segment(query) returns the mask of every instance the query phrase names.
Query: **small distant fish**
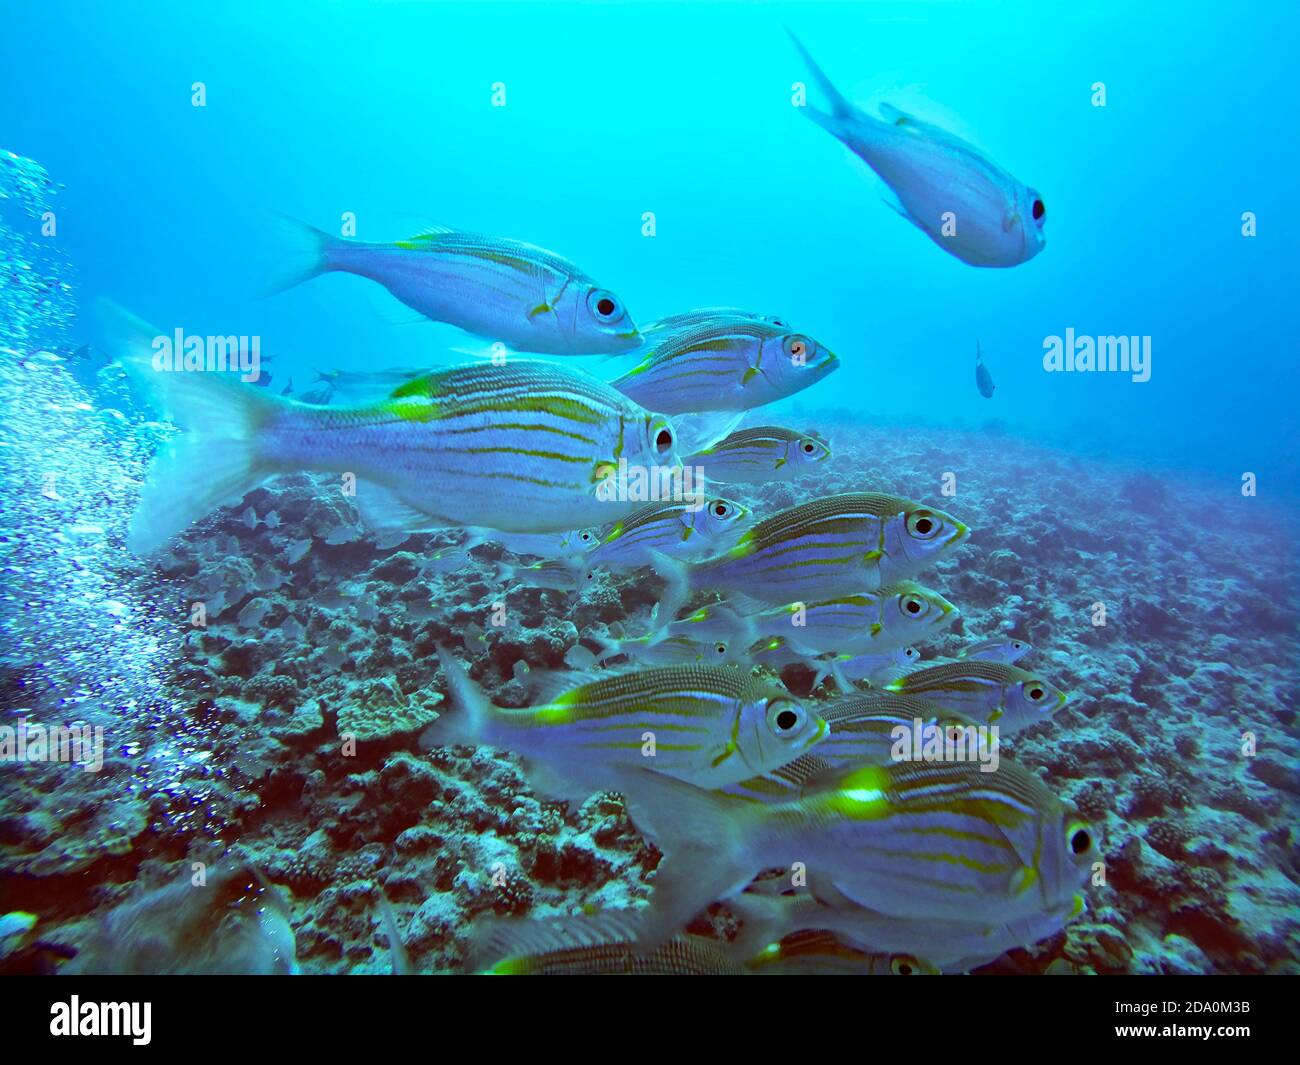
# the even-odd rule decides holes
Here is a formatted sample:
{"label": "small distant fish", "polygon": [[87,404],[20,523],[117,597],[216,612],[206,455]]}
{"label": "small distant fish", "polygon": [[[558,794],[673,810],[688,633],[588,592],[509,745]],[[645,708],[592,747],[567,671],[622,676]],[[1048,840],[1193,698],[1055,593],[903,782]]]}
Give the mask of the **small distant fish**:
{"label": "small distant fish", "polygon": [[721,498],[651,503],[642,507],[604,532],[596,546],[584,556],[585,565],[625,570],[653,564],[657,554],[686,559],[702,559],[729,549],[750,524],[751,509],[733,501]]}
{"label": "small distant fish", "polygon": [[871,590],[906,579],[952,550],[970,536],[968,527],[946,513],[903,498],[883,494],[858,492],[816,498],[775,514],[747,530],[733,549],[693,566],[664,556],[659,559],[660,572],[670,580],[668,602],[676,610],[691,592],[710,588],[741,592],[755,599],[776,603],[836,596],[846,589]]}
{"label": "small distant fish", "polygon": [[990,373],[983,362],[980,347],[977,340],[977,358],[975,376],[978,390],[984,398],[993,398],[995,386]]}
{"label": "small distant fish", "polygon": [[1009,735],[1049,718],[1067,704],[1067,694],[1041,678],[1016,666],[994,661],[966,659],[921,669],[885,685],[886,690],[919,697],[982,723],[997,724],[1004,735]]}
{"label": "small distant fish", "polygon": [[496,579],[504,585],[519,583],[529,587],[567,592],[575,592],[590,584],[595,578],[595,572],[579,557],[575,559],[544,559],[535,563],[514,565],[501,561],[496,562]]}
{"label": "small distant fish", "polygon": [[270,609],[270,605],[264,598],[255,598],[243,607],[237,616],[237,621],[242,628],[253,628],[258,626]]}
{"label": "small distant fish", "polygon": [[1031,645],[1020,639],[1008,636],[1000,636],[987,639],[966,645],[957,654],[958,659],[975,659],[1001,662],[1013,665],[1033,651]]}
{"label": "small distant fish", "polygon": [[591,279],[570,262],[542,248],[518,241],[433,227],[410,238],[386,244],[346,240],[285,218],[297,247],[296,257],[274,290],[282,290],[329,271],[351,272],[378,282],[402,302],[431,320],[446,323],[520,351],[554,354],[620,353],[634,349],[640,342],[639,331],[619,296]]}
{"label": "small distant fish", "polygon": [[882,687],[906,675],[921,662],[920,652],[913,645],[885,653],[870,653],[858,655],[835,655],[823,657],[817,661],[814,687],[828,676],[833,677],[841,691],[851,691],[854,681],[864,681],[875,687]]}
{"label": "small distant fish", "polygon": [[277,511],[273,510],[267,514],[263,520],[264,525],[268,528],[274,530],[279,528],[281,521]]}
{"label": "small distant fish", "polygon": [[291,376],[284,389],[282,389],[280,394],[287,397],[294,394],[292,377]]}
{"label": "small distant fish", "polygon": [[753,483],[795,479],[799,475],[831,457],[831,450],[825,442],[817,438],[780,427],[760,426],[735,431],[711,446],[697,452],[685,460],[687,465],[703,467],[705,475],[711,481],[731,483]]}
{"label": "small distant fish", "polygon": [[733,643],[720,639],[708,640],[694,639],[685,635],[670,635],[658,633],[642,637],[624,638],[594,636],[590,637],[601,646],[600,661],[622,655],[641,667],[676,665],[727,665],[744,664],[748,657],[744,649],[747,645],[743,642]]}
{"label": "small distant fish", "polygon": [[250,505],[241,515],[240,521],[251,530],[255,530],[258,525],[258,518],[254,509]]}
{"label": "small distant fish", "polygon": [[[831,114],[806,107],[802,111],[861,157],[890,188],[899,201],[888,205],[928,235],[940,248],[968,264],[981,267],[1014,267],[1036,256],[1046,244],[1043,229],[1045,210],[1041,196],[995,164],[978,149],[948,131],[915,118],[888,104],[880,104],[881,120],[852,105],[828,79],[793,33],[789,35],[831,104]],[[954,227],[944,231],[946,217],[954,222]]]}
{"label": "small distant fish", "polygon": [[730,667],[671,666],[589,677],[560,675],[543,678],[533,706],[508,710],[489,703],[453,657],[440,648],[439,656],[455,708],[437,719],[421,739],[422,746],[477,745],[499,747],[520,755],[530,766],[533,784],[544,795],[575,800],[612,786],[614,768],[652,764],[661,771],[713,788],[758,774],[794,758],[817,743],[827,733],[823,720],[777,684]]}
{"label": "small distant fish", "polygon": [[294,565],[300,561],[311,549],[313,542],[310,538],[304,538],[290,543],[286,550],[286,559],[290,565]]}
{"label": "small distant fish", "polygon": [[670,415],[709,411],[745,411],[792,395],[823,379],[840,365],[836,355],[809,336],[794,331],[783,320],[725,308],[707,311],[696,311],[659,321],[646,330],[646,351],[639,364],[613,382],[614,387],[637,402]]}

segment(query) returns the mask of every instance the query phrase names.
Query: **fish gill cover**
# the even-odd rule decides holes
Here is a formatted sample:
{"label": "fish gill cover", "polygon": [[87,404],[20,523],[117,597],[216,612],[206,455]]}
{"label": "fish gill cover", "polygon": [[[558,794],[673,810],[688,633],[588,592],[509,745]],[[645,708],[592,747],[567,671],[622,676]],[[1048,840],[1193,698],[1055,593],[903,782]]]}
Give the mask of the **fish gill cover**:
{"label": "fish gill cover", "polygon": [[[0,151],[0,558],[0,968],[13,973],[1275,973],[1300,971],[1300,746],[1296,718],[1297,619],[1293,497],[1256,490],[1256,475],[1114,455],[987,411],[1016,402],[1032,373],[1052,373],[1052,336],[1029,362],[981,341],[976,389],[969,387],[973,319],[945,359],[965,406],[908,414],[862,384],[871,355],[838,317],[827,330],[796,281],[797,321],[753,274],[741,309],[698,282],[657,307],[637,278],[664,268],[658,251],[588,264],[534,243],[505,183],[474,209],[502,204],[502,237],[422,223],[405,232],[372,226],[329,199],[337,233],[280,221],[271,299],[238,320],[344,319],[355,291],[382,288],[451,339],[407,341],[377,315],[352,314],[345,327],[367,347],[264,351],[254,330],[201,337],[102,296],[176,313],[156,279],[125,268],[133,283],[82,289],[65,245],[67,192],[36,161]],[[867,195],[853,209],[905,246],[914,284],[941,268],[972,287],[990,269],[1019,277],[1078,250],[1050,236],[1057,210],[963,136],[887,103],[869,112],[836,89],[845,62],[817,62],[809,31],[780,67],[793,99],[883,183],[897,217]],[[1151,337],[1134,337],[1126,383],[1146,387]],[[653,248],[663,209],[631,216],[634,238]],[[184,108],[204,117],[210,85],[185,76]],[[1100,355],[1069,329],[1061,363]],[[195,303],[214,322],[239,296]],[[386,194],[369,173],[354,177],[361,198]],[[482,105],[509,108],[508,74]],[[825,284],[853,293],[852,273],[830,271]],[[1096,84],[1078,107],[1107,106]],[[605,225],[630,223],[604,202]]]}

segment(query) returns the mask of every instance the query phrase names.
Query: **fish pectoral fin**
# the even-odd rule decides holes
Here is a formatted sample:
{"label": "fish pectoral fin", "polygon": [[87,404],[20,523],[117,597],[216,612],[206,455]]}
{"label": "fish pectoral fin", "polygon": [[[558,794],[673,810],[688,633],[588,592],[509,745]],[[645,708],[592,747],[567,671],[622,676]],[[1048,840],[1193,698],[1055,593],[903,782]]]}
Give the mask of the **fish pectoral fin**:
{"label": "fish pectoral fin", "polygon": [[742,386],[748,384],[754,377],[758,376],[761,372],[759,368],[755,366],[750,366],[742,376],[741,382]]}
{"label": "fish pectoral fin", "polygon": [[551,312],[553,308],[549,302],[541,302],[535,306],[528,312],[527,316],[530,320],[542,314]]}
{"label": "fish pectoral fin", "polygon": [[1011,232],[1014,227],[1020,222],[1020,213],[1014,209],[1005,213],[1002,223],[1003,232]]}
{"label": "fish pectoral fin", "polygon": [[417,507],[398,498],[392,490],[371,481],[358,481],[353,500],[367,529],[375,530],[400,529],[411,531],[435,529],[452,524],[447,520],[421,510]]}
{"label": "fish pectoral fin", "polygon": [[905,220],[912,224],[924,232],[926,228],[898,202],[887,197],[882,197],[882,201],[892,210]]}

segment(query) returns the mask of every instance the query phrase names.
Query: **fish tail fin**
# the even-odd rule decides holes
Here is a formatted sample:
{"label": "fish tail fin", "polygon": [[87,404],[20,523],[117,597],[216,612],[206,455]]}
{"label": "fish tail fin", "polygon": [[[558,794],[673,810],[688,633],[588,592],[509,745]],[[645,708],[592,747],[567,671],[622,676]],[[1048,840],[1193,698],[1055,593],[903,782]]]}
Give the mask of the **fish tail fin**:
{"label": "fish tail fin", "polygon": [[651,550],[650,554],[653,560],[653,567],[666,583],[664,594],[659,604],[657,617],[663,619],[665,626],[671,623],[679,610],[685,606],[695,592],[693,570],[689,564],[659,551]]}
{"label": "fish tail fin", "polygon": [[419,744],[422,749],[454,745],[477,745],[481,742],[492,712],[492,705],[470,678],[464,667],[440,644],[437,651],[454,710],[442,714],[421,733]]}
{"label": "fish tail fin", "polygon": [[264,391],[244,385],[221,372],[164,368],[155,365],[155,339],[160,332],[111,301],[100,300],[97,310],[107,347],[130,375],[154,395],[165,413],[187,432],[164,446],[153,463],[128,530],[128,547],[138,554],[148,554],[173,535],[228,501],[236,501],[277,471],[258,446],[262,431],[286,402]]}
{"label": "fish tail fin", "polygon": [[350,243],[343,238],[334,236],[286,215],[276,213],[274,217],[283,249],[280,265],[263,286],[261,295],[265,297],[277,294],[335,268],[333,254]]}
{"label": "fish tail fin", "polygon": [[793,31],[786,27],[787,33],[806,64],[814,79],[831,105],[830,115],[807,107],[803,109],[810,118],[838,136],[842,128],[843,121],[852,117],[856,114],[855,108],[838,90],[814,59]]}
{"label": "fish tail fin", "polygon": [[656,873],[651,900],[637,938],[640,950],[651,951],[669,940],[714,901],[740,891],[763,866],[756,870],[746,847],[758,823],[763,807],[704,790],[691,784],[646,768],[618,772],[617,786],[624,793],[632,823],[666,854]]}
{"label": "fish tail fin", "polygon": [[392,975],[403,976],[412,975],[413,970],[399,930],[395,912],[382,889],[376,884],[375,889],[384,930],[388,942]]}
{"label": "fish tail fin", "polygon": [[539,920],[486,916],[476,921],[470,934],[466,965],[468,971],[485,975],[525,975],[538,971],[548,955],[557,953],[623,946],[631,952],[639,941],[644,911],[628,909]]}

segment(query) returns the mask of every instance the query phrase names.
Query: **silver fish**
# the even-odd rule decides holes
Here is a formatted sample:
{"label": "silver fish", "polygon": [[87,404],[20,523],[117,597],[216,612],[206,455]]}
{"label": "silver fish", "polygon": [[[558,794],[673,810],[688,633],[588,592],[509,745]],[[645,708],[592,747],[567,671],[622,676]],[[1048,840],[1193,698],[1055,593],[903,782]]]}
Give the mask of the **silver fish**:
{"label": "silver fish", "polygon": [[1046,720],[1067,704],[1068,697],[1066,693],[1035,674],[1005,663],[975,659],[965,659],[920,669],[883,686],[886,690],[919,697],[983,723],[997,724],[1004,734],[1010,734]]}
{"label": "silver fish", "polygon": [[572,263],[544,249],[519,241],[435,227],[410,238],[390,243],[370,243],[339,238],[290,219],[283,220],[293,231],[298,255],[273,291],[282,290],[329,271],[351,272],[379,282],[401,301],[432,320],[447,323],[520,351],[554,354],[609,354],[630,351],[641,343],[639,331],[618,295],[596,283]]}
{"label": "silver fish", "polygon": [[781,320],[730,309],[696,312],[660,321],[646,331],[646,351],[638,364],[613,382],[615,388],[642,404],[650,403],[669,414],[727,410],[742,411],[785,398],[821,380],[839,366],[838,357],[809,336],[795,332]]}
{"label": "silver fish", "polygon": [[958,659],[975,659],[1015,664],[1031,652],[1033,648],[1027,642],[1014,637],[1004,636],[990,638],[967,645],[956,654]]}
{"label": "silver fish", "polygon": [[129,540],[134,551],[146,552],[228,500],[285,471],[338,472],[370,528],[418,530],[454,526],[481,526],[519,532],[566,531],[589,525],[603,525],[633,512],[638,504],[606,489],[621,466],[657,473],[680,471],[673,426],[665,416],[652,414],[589,374],[544,362],[518,360],[502,365],[484,363],[438,371],[405,384],[381,403],[359,408],[313,407],[257,389],[235,387],[219,375],[155,371],[150,363],[151,339],[156,331],[114,307],[104,311],[117,346],[130,354],[130,365],[159,391],[176,421],[188,430],[157,462],[143,491]]}
{"label": "silver fish", "polygon": [[761,426],[735,431],[716,443],[691,455],[686,461],[688,465],[703,467],[706,478],[712,481],[731,483],[754,483],[793,479],[831,457],[831,450],[825,442],[814,436],[779,427]]}
{"label": "silver fish", "polygon": [[634,569],[654,563],[656,554],[685,559],[700,559],[730,549],[750,525],[751,510],[740,504],[724,498],[701,498],[688,500],[653,503],[639,509],[604,532],[599,542],[583,559],[588,566],[609,568],[617,570]]}
{"label": "silver fish", "polygon": [[888,104],[880,104],[881,120],[852,105],[833,85],[794,35],[790,36],[831,104],[831,114],[804,107],[804,113],[849,147],[887,184],[899,201],[889,205],[933,240],[940,248],[968,264],[981,267],[1013,267],[1031,259],[1043,249],[1045,209],[1041,195],[1012,176],[971,145],[950,132],[909,115]]}

